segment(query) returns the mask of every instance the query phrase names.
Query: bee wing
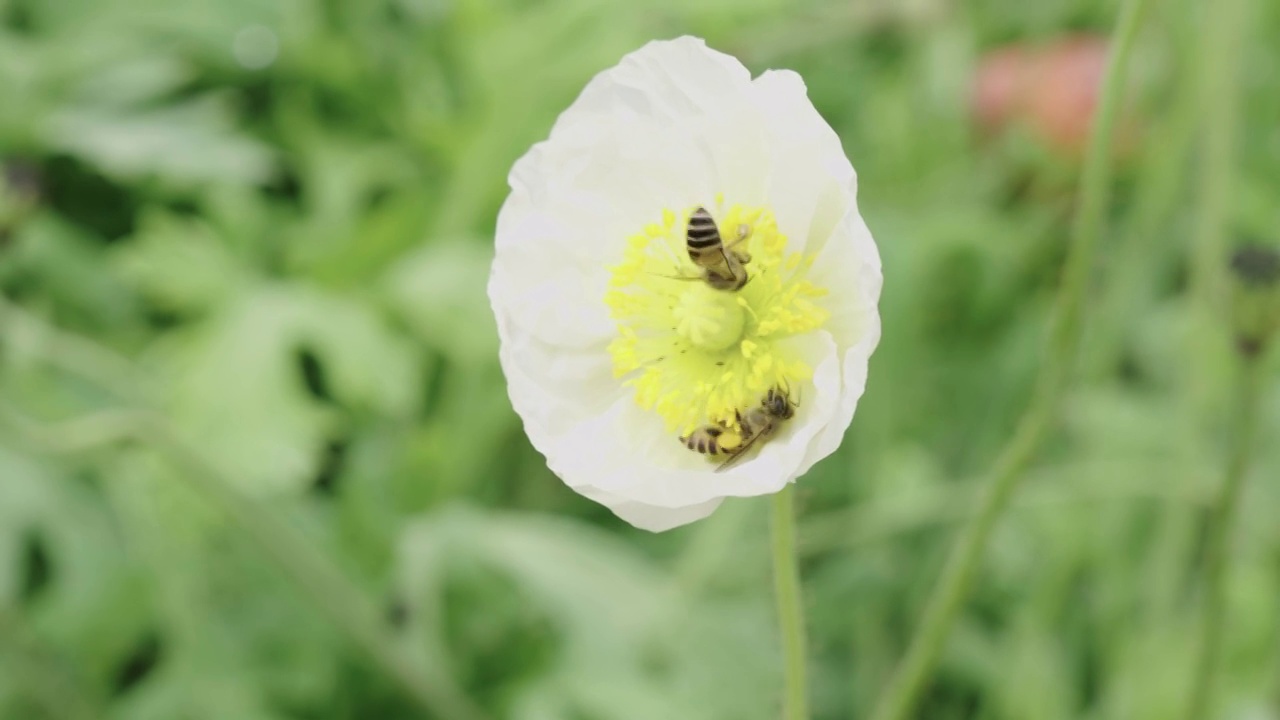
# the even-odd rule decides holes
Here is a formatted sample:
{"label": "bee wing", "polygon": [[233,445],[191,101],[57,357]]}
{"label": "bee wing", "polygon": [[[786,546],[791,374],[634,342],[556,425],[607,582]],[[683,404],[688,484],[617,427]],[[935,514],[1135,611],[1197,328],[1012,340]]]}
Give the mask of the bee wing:
{"label": "bee wing", "polygon": [[747,439],[734,454],[727,459],[716,468],[715,472],[722,472],[738,462],[750,449],[757,440],[766,433],[761,432],[757,432]]}
{"label": "bee wing", "polygon": [[723,245],[716,250],[721,255],[721,259],[711,264],[695,263],[700,267],[712,272],[716,272],[719,274],[727,273],[731,275],[733,272],[728,253]]}
{"label": "bee wing", "polygon": [[727,268],[731,268],[730,261],[727,248],[725,245],[721,245],[720,252],[722,258],[721,261],[722,266]]}

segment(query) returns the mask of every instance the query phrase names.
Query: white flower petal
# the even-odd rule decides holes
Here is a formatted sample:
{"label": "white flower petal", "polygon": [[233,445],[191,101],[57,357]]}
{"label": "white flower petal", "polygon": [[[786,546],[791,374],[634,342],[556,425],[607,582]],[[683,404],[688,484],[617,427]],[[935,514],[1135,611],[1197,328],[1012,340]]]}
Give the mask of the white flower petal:
{"label": "white flower petal", "polygon": [[602,300],[608,283],[607,267],[590,259],[575,259],[573,238],[580,237],[582,227],[576,222],[565,222],[577,217],[573,210],[551,205],[539,205],[526,193],[515,189],[499,213],[496,238],[496,253],[489,283],[490,300],[511,322],[549,343],[574,348],[603,348],[616,332]]}
{"label": "white flower petal", "polygon": [[[765,183],[761,172],[762,130],[755,119],[750,72],[734,57],[708,49],[700,38],[683,37],[668,41],[654,41],[623,58],[618,65],[597,75],[555,125],[549,143],[584,143],[590,150],[612,149],[622,156],[590,157],[594,171],[587,179],[601,182],[590,187],[631,189],[651,215],[654,208],[709,204],[720,191],[740,202],[759,202]],[[654,218],[627,218],[629,231]]]}
{"label": "white flower petal", "polygon": [[709,516],[722,502],[724,498],[717,498],[689,506],[673,508],[650,505],[629,500],[605,491],[587,486],[577,489],[582,495],[609,508],[615,515],[637,528],[655,532],[665,531]]}
{"label": "white flower petal", "polygon": [[842,222],[823,245],[811,273],[815,282],[829,290],[826,306],[833,312],[826,325],[840,346],[842,371],[841,392],[838,411],[833,421],[820,435],[811,450],[810,458],[801,473],[835,450],[852,420],[858,402],[865,389],[869,359],[880,339],[881,327],[877,307],[883,281],[879,255],[869,231],[860,215],[854,210]]}
{"label": "white flower petal", "polygon": [[548,238],[543,251],[564,252],[595,269],[619,260],[617,246],[604,240],[624,237],[659,219],[662,208],[683,208],[698,203],[712,204],[717,193],[759,203],[765,184],[762,133],[754,111],[750,74],[735,58],[707,49],[701,39],[681,38],[673,41],[653,42],[623,58],[619,65],[597,75],[558,120],[550,136],[517,162],[511,173],[512,198],[539,208],[559,221],[558,236]]}
{"label": "white flower petal", "polygon": [[770,153],[770,173],[767,201],[777,216],[780,228],[790,238],[789,250],[813,253],[818,249],[847,211],[855,207],[856,175],[842,148],[839,138],[813,107],[802,79],[795,72],[772,70],[764,73],[752,83],[755,103],[766,128]]}
{"label": "white flower petal", "polygon": [[613,377],[611,361],[607,352],[600,348],[577,350],[547,344],[536,335],[503,321],[500,316],[498,326],[501,343],[499,357],[508,385],[508,392],[514,408],[524,421],[526,432],[535,446],[542,450],[557,438],[582,423],[591,421],[628,393]]}

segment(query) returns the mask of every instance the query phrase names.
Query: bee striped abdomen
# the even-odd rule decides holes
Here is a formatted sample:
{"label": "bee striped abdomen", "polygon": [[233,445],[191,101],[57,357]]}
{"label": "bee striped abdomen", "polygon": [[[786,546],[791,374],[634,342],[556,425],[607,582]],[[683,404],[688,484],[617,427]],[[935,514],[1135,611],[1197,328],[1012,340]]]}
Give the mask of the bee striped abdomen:
{"label": "bee striped abdomen", "polygon": [[689,449],[705,454],[716,455],[719,451],[716,440],[722,432],[721,428],[711,426],[697,429],[687,437],[681,439]]}
{"label": "bee striped abdomen", "polygon": [[[703,270],[703,278],[712,287],[718,290],[735,291],[744,286],[748,280],[748,274],[743,265],[750,260],[750,254],[725,246],[715,220],[705,208],[699,206],[690,215],[686,230],[686,248],[689,258]],[[743,225],[739,236],[732,244],[740,244],[748,235],[750,229]]]}
{"label": "bee striped abdomen", "polygon": [[687,231],[687,247],[690,258],[696,263],[702,266],[716,265],[723,262],[723,245],[718,228],[710,213],[703,208],[699,207],[690,216]]}
{"label": "bee striped abdomen", "polygon": [[742,438],[736,433],[728,431],[725,427],[717,425],[708,425],[697,429],[688,436],[678,438],[689,449],[705,455],[716,456],[723,454],[733,454],[741,444]]}

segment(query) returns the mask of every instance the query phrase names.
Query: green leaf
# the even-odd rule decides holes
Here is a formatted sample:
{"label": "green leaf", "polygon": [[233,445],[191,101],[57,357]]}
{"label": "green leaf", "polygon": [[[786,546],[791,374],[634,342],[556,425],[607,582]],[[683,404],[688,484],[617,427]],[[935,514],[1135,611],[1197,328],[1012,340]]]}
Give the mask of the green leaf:
{"label": "green leaf", "polygon": [[390,272],[385,283],[390,303],[422,340],[446,356],[462,364],[496,363],[497,351],[496,326],[488,302],[487,287],[492,251],[478,242],[440,241],[426,246],[401,260]]}
{"label": "green leaf", "polygon": [[226,102],[218,97],[206,96],[197,99],[149,110],[112,110],[94,107],[74,107],[63,109],[52,116],[43,132],[43,138],[51,148],[79,157],[117,178],[131,180],[155,177],[180,185],[216,181],[259,184],[269,178],[274,168],[273,153],[261,144],[237,132],[234,119]]}
{"label": "green leaf", "polygon": [[391,333],[375,312],[353,299],[294,286],[262,285],[243,294],[205,322],[157,346],[151,360],[166,380],[172,411],[178,423],[247,491],[264,494],[296,492],[314,478],[325,443],[338,430],[340,418],[337,407],[308,388],[301,357],[305,351],[315,354],[325,387],[315,389],[352,410],[402,415],[416,407],[419,391],[414,353],[409,345]]}
{"label": "green leaf", "polygon": [[209,310],[223,301],[245,280],[241,269],[207,223],[156,210],[143,217],[140,230],[130,242],[121,246],[112,257],[113,264],[121,276],[132,282],[142,295],[162,309],[178,314],[197,313]]}

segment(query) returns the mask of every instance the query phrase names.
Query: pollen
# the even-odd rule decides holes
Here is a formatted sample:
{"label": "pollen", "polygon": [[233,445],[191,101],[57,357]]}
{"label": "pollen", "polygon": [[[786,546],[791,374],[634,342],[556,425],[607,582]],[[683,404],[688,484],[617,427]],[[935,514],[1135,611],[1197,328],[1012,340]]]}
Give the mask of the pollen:
{"label": "pollen", "polygon": [[820,329],[830,316],[822,301],[827,292],[807,279],[813,258],[787,252],[787,242],[769,208],[736,205],[712,211],[724,243],[743,255],[748,281],[738,290],[715,289],[704,279],[705,270],[691,261],[686,245],[687,224],[694,207],[662,211],[659,218],[625,240],[621,262],[610,268],[610,283],[604,299],[617,326],[617,336],[609,346],[615,376],[633,389],[636,404],[661,416],[671,432],[688,433],[707,422],[737,429],[737,414],[758,403],[772,387],[794,387],[811,378],[812,368],[786,350],[784,340]]}

